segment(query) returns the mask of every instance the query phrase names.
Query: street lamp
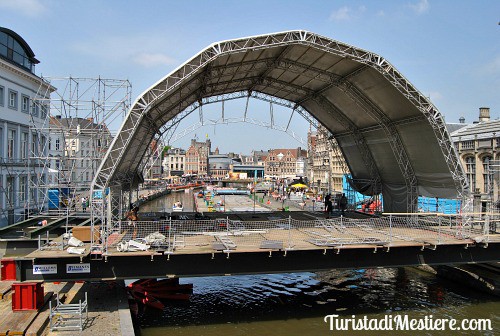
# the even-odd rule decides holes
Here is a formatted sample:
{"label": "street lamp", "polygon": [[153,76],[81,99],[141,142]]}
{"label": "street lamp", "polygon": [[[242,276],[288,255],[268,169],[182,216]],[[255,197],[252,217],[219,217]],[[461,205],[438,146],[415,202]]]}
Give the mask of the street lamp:
{"label": "street lamp", "polygon": [[[280,152],[280,153],[276,155],[279,161],[279,164],[278,164],[280,172],[279,171],[280,178],[280,180],[283,176],[282,161],[284,154]],[[284,177],[282,182],[283,184],[283,195],[284,193]]]}
{"label": "street lamp", "polygon": [[330,182],[331,168],[330,164],[329,159],[324,159],[323,162],[323,166],[325,171],[326,187],[327,194],[329,194],[331,193],[330,186]]}
{"label": "street lamp", "polygon": [[[280,153],[276,155],[279,161],[280,173],[280,178],[283,176],[282,161],[284,154],[280,152]],[[283,211],[284,209],[284,205],[285,199],[284,201],[285,189],[284,177],[282,180],[282,201],[283,199],[282,206]]]}

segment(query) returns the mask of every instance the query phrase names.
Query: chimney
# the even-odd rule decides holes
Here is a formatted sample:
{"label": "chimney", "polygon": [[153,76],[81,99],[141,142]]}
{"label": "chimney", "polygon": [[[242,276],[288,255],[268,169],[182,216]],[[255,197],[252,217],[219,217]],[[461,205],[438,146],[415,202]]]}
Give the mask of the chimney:
{"label": "chimney", "polygon": [[490,120],[490,109],[487,107],[480,107],[479,110],[479,121],[482,122],[486,122]]}
{"label": "chimney", "polygon": [[463,116],[459,118],[459,122],[460,124],[464,124],[465,123],[465,119]]}

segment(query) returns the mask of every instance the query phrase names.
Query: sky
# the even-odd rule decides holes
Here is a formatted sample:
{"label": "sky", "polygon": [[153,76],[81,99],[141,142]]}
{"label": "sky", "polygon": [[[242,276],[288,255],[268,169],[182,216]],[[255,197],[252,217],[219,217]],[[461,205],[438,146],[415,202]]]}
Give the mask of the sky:
{"label": "sky", "polygon": [[[500,0],[387,0],[383,1],[291,0],[214,1],[190,0],[177,1],[163,0],[0,0],[0,26],[11,29],[23,37],[33,50],[39,62],[34,73],[47,77],[97,77],[129,80],[132,85],[132,102],[152,85],[209,45],[217,41],[289,30],[304,29],[379,54],[391,63],[421,92],[431,100],[448,122],[457,122],[462,115],[468,123],[477,120],[480,107],[490,107],[492,120],[500,118]],[[252,149],[295,148],[303,145],[288,134],[253,124],[237,124],[204,126],[173,143],[173,146],[187,148],[192,137],[203,140],[208,136],[221,153],[231,152],[248,154]],[[269,105],[253,100],[249,102],[248,117],[270,123],[271,109]],[[289,128],[305,140],[309,126],[301,117],[294,114]],[[246,100],[224,104],[225,117],[242,117]],[[286,126],[292,113],[288,109],[273,107],[274,124]],[[215,104],[204,109],[204,121],[221,119],[222,104]],[[194,113],[179,125],[178,130],[183,130],[199,122],[199,113]]]}

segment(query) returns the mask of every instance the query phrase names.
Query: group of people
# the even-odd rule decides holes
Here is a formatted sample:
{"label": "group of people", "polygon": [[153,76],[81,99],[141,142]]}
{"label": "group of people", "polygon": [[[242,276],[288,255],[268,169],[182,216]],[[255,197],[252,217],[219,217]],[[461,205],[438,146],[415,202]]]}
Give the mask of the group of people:
{"label": "group of people", "polygon": [[[327,194],[325,197],[325,202],[324,200],[325,206],[325,212],[328,219],[333,210],[333,203],[331,199],[331,195]],[[345,211],[347,207],[348,202],[347,198],[344,193],[343,193],[341,197],[338,199],[338,203],[339,211],[340,209],[342,215],[345,215]]]}
{"label": "group of people", "polygon": [[81,204],[83,213],[84,211],[85,213],[88,206],[89,201],[84,195],[81,199]]}

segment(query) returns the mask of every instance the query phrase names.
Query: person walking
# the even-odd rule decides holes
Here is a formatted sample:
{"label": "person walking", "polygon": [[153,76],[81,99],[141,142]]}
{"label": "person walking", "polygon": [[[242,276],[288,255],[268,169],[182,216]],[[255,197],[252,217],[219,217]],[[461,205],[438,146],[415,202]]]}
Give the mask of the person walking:
{"label": "person walking", "polygon": [[129,226],[132,226],[133,230],[132,239],[135,239],[138,231],[137,224],[139,207],[135,205],[131,204],[130,206],[130,210],[126,214],[126,218],[129,222],[128,223]]}
{"label": "person walking", "polygon": [[344,193],[343,193],[341,197],[339,202],[339,206],[341,211],[341,214],[344,215],[346,210],[348,201]]}
{"label": "person walking", "polygon": [[329,218],[332,211],[332,206],[331,195],[329,194],[327,194],[325,198],[325,206],[326,218]]}
{"label": "person walking", "polygon": [[86,212],[87,206],[87,199],[84,197],[81,198],[82,211],[85,212]]}

